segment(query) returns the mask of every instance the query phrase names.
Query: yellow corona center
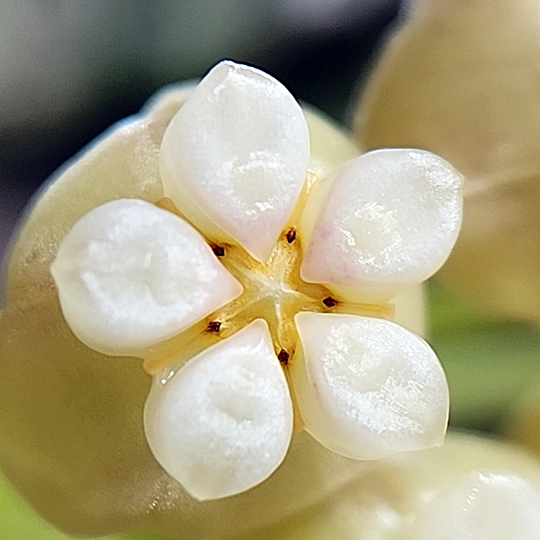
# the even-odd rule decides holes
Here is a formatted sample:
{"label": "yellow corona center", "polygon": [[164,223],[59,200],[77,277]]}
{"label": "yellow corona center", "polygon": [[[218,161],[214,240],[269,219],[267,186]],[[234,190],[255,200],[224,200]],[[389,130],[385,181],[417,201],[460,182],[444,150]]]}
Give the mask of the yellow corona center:
{"label": "yellow corona center", "polygon": [[[275,351],[286,373],[289,361],[293,357],[299,339],[294,322],[294,316],[301,311],[325,313],[345,313],[387,318],[392,318],[394,309],[392,304],[349,303],[345,298],[337,298],[324,285],[304,282],[299,275],[303,254],[300,238],[296,233],[298,219],[302,212],[310,189],[318,179],[314,174],[309,173],[302,193],[287,225],[280,235],[269,258],[261,263],[251,256],[240,246],[223,243],[217,244],[207,238],[208,243],[224,266],[243,286],[243,293],[238,297],[179,335],[149,349],[144,359],[144,369],[151,375],[169,378],[180,365],[212,344],[235,333],[257,318],[264,318],[268,324]],[[169,198],[158,201],[157,206],[170,211],[185,219]]]}

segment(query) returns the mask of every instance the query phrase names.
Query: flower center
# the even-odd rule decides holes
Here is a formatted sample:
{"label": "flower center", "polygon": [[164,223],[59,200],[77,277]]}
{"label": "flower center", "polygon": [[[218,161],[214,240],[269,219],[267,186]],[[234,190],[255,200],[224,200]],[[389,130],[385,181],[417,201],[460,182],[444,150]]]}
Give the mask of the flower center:
{"label": "flower center", "polygon": [[[188,359],[219,340],[229,337],[253,321],[262,318],[267,321],[276,354],[285,370],[297,347],[298,336],[293,317],[299,312],[344,313],[390,318],[393,314],[393,306],[389,304],[352,303],[333,295],[324,285],[304,282],[299,275],[303,254],[301,241],[296,232],[297,218],[302,212],[309,188],[316,179],[308,176],[306,187],[288,224],[282,232],[269,258],[264,262],[259,262],[240,246],[222,243],[216,244],[211,239],[207,239],[215,254],[228,271],[241,283],[244,289],[242,295],[214,312],[191,328],[169,340],[150,349],[144,360],[144,369],[150,374],[168,378]],[[156,204],[184,218],[169,199],[162,199]]]}

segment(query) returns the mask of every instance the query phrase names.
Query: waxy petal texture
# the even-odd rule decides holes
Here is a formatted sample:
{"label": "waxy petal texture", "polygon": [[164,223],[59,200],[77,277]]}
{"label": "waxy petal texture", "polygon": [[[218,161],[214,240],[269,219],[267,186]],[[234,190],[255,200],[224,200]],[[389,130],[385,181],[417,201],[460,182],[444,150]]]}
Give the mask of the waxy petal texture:
{"label": "waxy petal texture", "polygon": [[315,185],[302,219],[300,232],[307,246],[301,275],[307,281],[324,283],[339,296],[360,301],[367,297],[388,298],[407,285],[422,282],[433,274],[444,263],[457,238],[461,223],[462,177],[452,166],[434,154],[420,150],[388,149],[365,154],[347,163],[330,179]]}
{"label": "waxy petal texture", "polygon": [[433,350],[419,337],[396,324],[385,320],[353,315],[321,314],[306,312],[297,315],[295,319],[303,349],[297,356],[292,367],[293,386],[306,430],[328,448],[342,455],[358,459],[376,459],[401,451],[415,450],[441,444],[444,438],[448,415],[448,391],[443,371]]}
{"label": "waxy petal texture", "polygon": [[165,133],[161,149],[161,162],[164,190],[183,214],[202,232],[215,241],[233,241],[243,246],[259,262],[267,259],[294,206],[303,186],[309,160],[309,135],[307,125],[299,105],[281,83],[257,69],[225,61],[213,68],[197,87],[192,95],[171,122]]}
{"label": "waxy petal texture", "polygon": [[293,422],[292,404],[286,380],[274,351],[266,322],[260,318],[232,336],[207,349],[192,359],[167,381],[156,380],[145,409],[145,424],[148,441],[156,458],[171,476],[176,479],[197,499],[215,499],[239,493],[253,487],[267,478],[283,460],[290,444]]}
{"label": "waxy petal texture", "polygon": [[217,260],[201,235],[187,223],[170,212],[138,199],[119,199],[97,207],[79,220],[61,242],[56,259],[51,266],[51,272],[57,284],[63,312],[71,328],[80,340],[95,350],[112,355],[127,355],[161,341],[183,330],[240,294],[243,288]]}

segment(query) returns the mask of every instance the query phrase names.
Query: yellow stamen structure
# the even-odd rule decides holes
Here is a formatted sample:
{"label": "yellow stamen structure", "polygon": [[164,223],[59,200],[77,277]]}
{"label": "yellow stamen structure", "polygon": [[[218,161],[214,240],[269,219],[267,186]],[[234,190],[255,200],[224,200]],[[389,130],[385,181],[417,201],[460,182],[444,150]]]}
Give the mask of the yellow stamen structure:
{"label": "yellow stamen structure", "polygon": [[[317,179],[311,172],[305,184],[305,188],[287,226],[283,230],[269,258],[264,262],[259,262],[240,246],[228,244],[219,244],[207,239],[220,261],[235,278],[243,285],[244,291],[242,295],[216,311],[186,331],[163,343],[150,349],[144,359],[144,370],[153,375],[174,371],[187,360],[210,345],[235,333],[257,318],[264,318],[268,323],[275,351],[286,372],[297,346],[298,337],[293,318],[298,312],[305,311],[324,313],[345,313],[387,318],[392,318],[394,309],[392,304],[365,304],[348,302],[346,298],[337,298],[323,285],[304,282],[300,277],[300,268],[303,254],[301,241],[296,232],[298,218],[307,198],[307,192]],[[185,219],[169,199],[162,199],[156,205],[175,213]]]}

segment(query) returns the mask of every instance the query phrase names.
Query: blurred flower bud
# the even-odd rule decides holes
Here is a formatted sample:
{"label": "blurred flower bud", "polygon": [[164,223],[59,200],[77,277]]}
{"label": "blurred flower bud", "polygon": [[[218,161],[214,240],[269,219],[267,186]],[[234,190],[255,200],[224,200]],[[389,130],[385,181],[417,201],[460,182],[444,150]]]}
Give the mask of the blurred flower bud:
{"label": "blurred flower bud", "polygon": [[468,538],[498,540],[519,539],[532,540],[536,538],[540,517],[540,467],[536,460],[508,445],[468,435],[449,434],[444,447],[405,454],[384,460],[363,463],[356,479],[334,493],[320,504],[307,508],[304,512],[240,538],[244,540],[284,540],[334,538],[353,540],[372,538],[383,540],[435,540]]}
{"label": "blurred flower bud", "polygon": [[439,274],[441,279],[477,302],[507,316],[539,322],[540,316],[540,96],[537,85],[540,74],[539,3],[533,0],[483,0],[472,2],[465,0],[418,0],[411,6],[410,17],[388,42],[367,84],[359,103],[355,123],[357,141],[367,149],[397,146],[408,146],[428,149],[451,161],[466,176],[464,222],[460,237],[450,258]]}

